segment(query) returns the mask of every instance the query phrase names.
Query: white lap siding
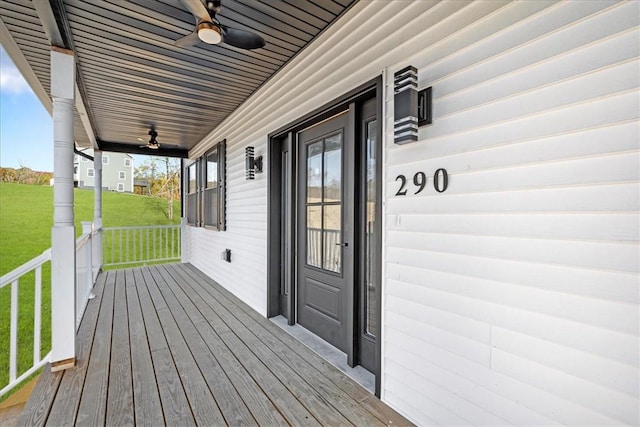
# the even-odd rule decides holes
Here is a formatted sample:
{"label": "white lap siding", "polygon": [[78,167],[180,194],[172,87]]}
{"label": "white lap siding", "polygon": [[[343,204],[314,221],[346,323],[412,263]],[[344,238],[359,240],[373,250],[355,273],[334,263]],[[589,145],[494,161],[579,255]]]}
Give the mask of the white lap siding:
{"label": "white lap siding", "polygon": [[[385,74],[384,196],[382,398],[420,425],[482,424],[595,425],[638,424],[639,200],[639,2],[596,1],[359,2],[342,19],[270,81],[190,154],[195,158],[220,139],[227,139],[227,232],[190,229],[190,261],[264,315],[267,295],[267,179],[264,173],[254,181],[245,181],[244,146],[255,145],[257,154],[265,154],[268,134],[381,74]],[[393,145],[393,73],[409,64],[417,67],[419,88],[433,86],[433,125],[420,128],[418,142],[402,146]],[[434,172],[441,167],[449,172],[449,188],[442,194],[432,188]],[[429,177],[426,189],[415,196],[411,186],[414,173],[422,171]],[[408,196],[396,196],[399,173],[410,177]],[[221,261],[220,251],[232,248],[232,263]]]}

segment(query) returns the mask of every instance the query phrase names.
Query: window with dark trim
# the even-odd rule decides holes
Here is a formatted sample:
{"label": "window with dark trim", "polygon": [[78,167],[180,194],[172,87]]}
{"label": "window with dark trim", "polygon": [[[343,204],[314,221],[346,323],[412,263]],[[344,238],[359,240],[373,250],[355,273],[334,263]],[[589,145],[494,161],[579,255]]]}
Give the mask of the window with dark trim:
{"label": "window with dark trim", "polygon": [[210,149],[206,154],[186,167],[187,209],[187,220],[188,224],[214,229],[221,231],[226,230],[226,142],[223,140]]}

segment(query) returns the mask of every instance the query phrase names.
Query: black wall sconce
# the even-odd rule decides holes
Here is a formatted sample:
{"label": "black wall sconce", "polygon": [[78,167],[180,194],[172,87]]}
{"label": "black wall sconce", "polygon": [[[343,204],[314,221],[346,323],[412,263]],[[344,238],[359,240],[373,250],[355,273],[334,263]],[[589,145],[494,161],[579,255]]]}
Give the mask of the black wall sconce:
{"label": "black wall sconce", "polygon": [[394,142],[397,144],[407,144],[418,140],[418,128],[422,126],[432,124],[432,86],[418,91],[417,76],[417,69],[412,66],[408,66],[394,73]]}
{"label": "black wall sconce", "polygon": [[408,66],[394,74],[394,142],[397,144],[406,144],[418,140],[418,102],[417,79],[417,69],[412,66]]}
{"label": "black wall sconce", "polygon": [[255,180],[255,173],[261,173],[263,170],[263,158],[261,155],[254,158],[254,147],[250,146],[245,148],[246,172],[246,180]]}

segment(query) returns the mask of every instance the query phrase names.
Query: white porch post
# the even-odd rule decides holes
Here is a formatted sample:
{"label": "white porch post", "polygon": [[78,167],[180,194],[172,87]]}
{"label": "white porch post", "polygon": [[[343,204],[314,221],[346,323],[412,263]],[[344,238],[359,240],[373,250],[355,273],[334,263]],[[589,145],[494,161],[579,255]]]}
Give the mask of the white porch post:
{"label": "white porch post", "polygon": [[94,226],[95,234],[92,241],[93,245],[92,251],[93,257],[92,264],[93,278],[94,282],[102,265],[102,242],[101,238],[102,228],[102,152],[95,149],[94,154]]}
{"label": "white porch post", "polygon": [[73,51],[51,47],[51,94],[53,99],[54,169],[54,223],[52,231],[52,250],[51,273],[52,357],[51,361],[52,371],[62,370],[75,365],[75,309],[76,305],[75,286],[76,276],[74,210],[73,158],[74,154],[73,113],[75,86],[75,60]]}

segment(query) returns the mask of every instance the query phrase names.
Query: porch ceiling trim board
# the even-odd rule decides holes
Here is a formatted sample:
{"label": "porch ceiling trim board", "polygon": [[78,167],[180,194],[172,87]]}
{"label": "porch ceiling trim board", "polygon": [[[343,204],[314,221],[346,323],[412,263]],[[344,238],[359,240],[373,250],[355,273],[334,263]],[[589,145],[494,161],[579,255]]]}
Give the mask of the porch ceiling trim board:
{"label": "porch ceiling trim board", "polygon": [[45,369],[17,425],[72,425],[78,423],[117,425],[144,424],[188,425],[198,422],[220,425],[340,424],[345,425],[407,425],[411,423],[326,361],[189,264],[172,264],[100,273],[95,289],[96,298],[90,301],[78,333],[78,363],[74,369],[55,373]]}

